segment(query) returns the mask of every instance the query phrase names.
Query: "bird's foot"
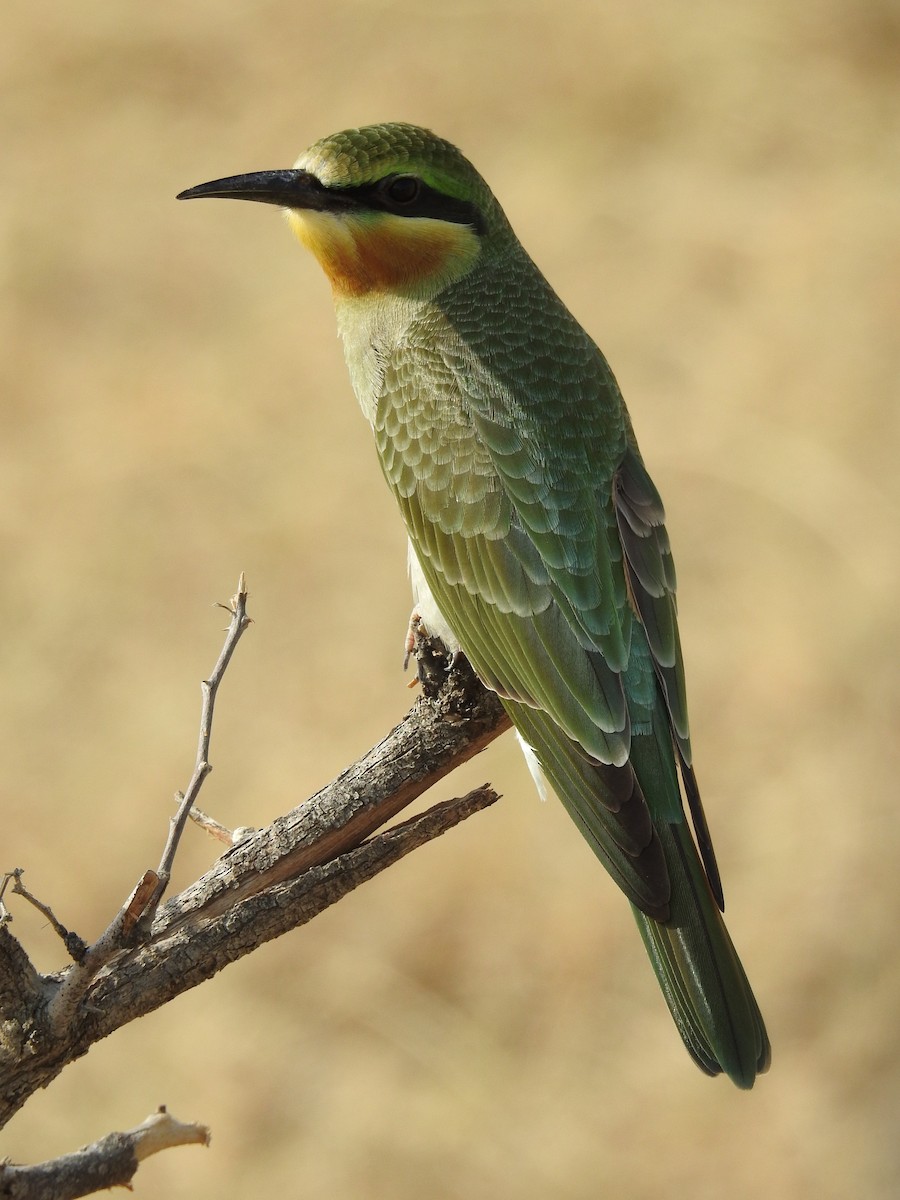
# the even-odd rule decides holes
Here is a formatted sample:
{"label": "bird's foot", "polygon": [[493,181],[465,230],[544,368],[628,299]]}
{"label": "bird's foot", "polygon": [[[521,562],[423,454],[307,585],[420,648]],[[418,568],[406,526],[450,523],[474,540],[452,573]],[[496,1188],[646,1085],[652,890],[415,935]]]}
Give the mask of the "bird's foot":
{"label": "bird's foot", "polygon": [[418,613],[414,612],[410,622],[404,666],[408,664],[410,657],[415,656],[417,672],[415,679],[410,682],[410,687],[421,684],[424,695],[433,699],[445,684],[450,673],[457,664],[464,661],[465,657],[461,650],[450,653],[441,639],[430,635]]}
{"label": "bird's foot", "polygon": [[414,608],[410,616],[405,642],[405,653],[403,661],[403,670],[407,671],[410,658],[416,651],[418,637],[426,638],[427,634],[418,610]]}

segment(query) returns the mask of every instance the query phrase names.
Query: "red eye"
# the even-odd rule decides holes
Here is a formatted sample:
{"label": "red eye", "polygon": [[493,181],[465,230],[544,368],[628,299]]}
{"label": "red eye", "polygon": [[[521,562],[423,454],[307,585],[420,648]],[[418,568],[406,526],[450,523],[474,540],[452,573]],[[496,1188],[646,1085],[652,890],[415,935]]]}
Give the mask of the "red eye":
{"label": "red eye", "polygon": [[404,205],[412,203],[418,197],[420,190],[420,182],[416,177],[409,175],[401,175],[391,179],[386,188],[386,194],[393,203]]}

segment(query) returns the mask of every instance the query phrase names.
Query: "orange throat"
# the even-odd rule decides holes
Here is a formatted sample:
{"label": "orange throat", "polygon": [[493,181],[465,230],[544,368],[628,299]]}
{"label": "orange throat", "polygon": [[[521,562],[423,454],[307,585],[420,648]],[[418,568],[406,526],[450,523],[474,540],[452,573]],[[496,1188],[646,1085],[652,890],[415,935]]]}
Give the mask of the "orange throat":
{"label": "orange throat", "polygon": [[480,253],[479,236],[468,226],[429,218],[406,218],[380,213],[348,216],[305,210],[286,210],[288,222],[298,238],[318,258],[336,293],[343,297],[390,292],[405,294],[436,290],[465,274]]}

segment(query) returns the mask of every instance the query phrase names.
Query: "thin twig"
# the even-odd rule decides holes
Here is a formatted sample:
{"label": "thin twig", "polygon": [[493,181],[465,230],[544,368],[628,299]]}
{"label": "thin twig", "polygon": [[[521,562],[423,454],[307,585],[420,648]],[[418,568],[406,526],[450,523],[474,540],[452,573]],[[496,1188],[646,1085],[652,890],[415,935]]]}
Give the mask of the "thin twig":
{"label": "thin twig", "polygon": [[27,889],[22,882],[23,868],[17,868],[5,874],[0,891],[0,900],[9,882],[13,880],[11,892],[20,895],[43,915],[63,942],[68,952],[76,963],[82,962],[88,948],[83,939],[62,925],[50,908]]}
{"label": "thin twig", "polygon": [[233,830],[229,829],[214,818],[194,805],[189,814],[190,820],[212,838],[223,843],[229,847],[233,847],[256,832],[256,827],[240,826]]}
{"label": "thin twig", "polygon": [[22,872],[22,868],[16,868],[11,871],[4,872],[0,880],[0,925],[8,923],[12,921],[12,915],[7,906],[4,897],[7,889],[11,881],[18,878]]}
{"label": "thin twig", "polygon": [[158,870],[159,884],[147,911],[147,918],[151,920],[169,882],[176,851],[191,810],[205,779],[212,769],[209,760],[209,752],[215,703],[219,686],[240,638],[252,622],[246,612],[248,594],[243,571],[239,579],[237,591],[227,606],[219,605],[232,613],[232,617],[221,653],[210,676],[201,682],[202,702],[197,754],[194,771],[187,789],[181,796],[178,811],[170,823],[170,831]]}
{"label": "thin twig", "polygon": [[96,975],[116,954],[140,941],[148,934],[154,917],[169,881],[176,851],[192,805],[211,769],[208,759],[214,708],[217,691],[240,637],[252,621],[246,614],[247,591],[245,577],[241,572],[237,592],[228,605],[219,605],[233,614],[221,653],[209,678],[201,682],[203,701],[196,763],[189,786],[180,800],[178,812],[170,822],[169,833],[158,870],[145,872],[129,898],[94,944],[84,949],[76,964],[66,975],[47,1006],[47,1016],[51,1030],[58,1036],[66,1028]]}

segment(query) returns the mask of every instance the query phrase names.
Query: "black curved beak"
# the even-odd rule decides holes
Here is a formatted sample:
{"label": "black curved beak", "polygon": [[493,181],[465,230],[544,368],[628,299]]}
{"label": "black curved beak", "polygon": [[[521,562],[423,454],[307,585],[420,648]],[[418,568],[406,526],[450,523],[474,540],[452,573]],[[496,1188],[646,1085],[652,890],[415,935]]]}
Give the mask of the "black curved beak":
{"label": "black curved beak", "polygon": [[216,198],[228,198],[266,203],[287,208],[299,208],[323,211],[343,207],[338,196],[324,187],[322,183],[311,173],[296,169],[263,171],[223,178],[198,185],[181,192],[177,195],[178,200],[209,197]]}

